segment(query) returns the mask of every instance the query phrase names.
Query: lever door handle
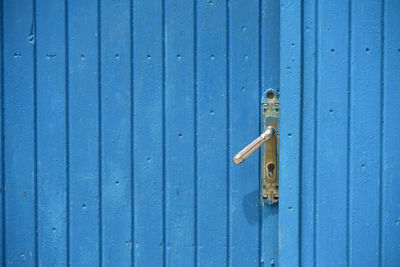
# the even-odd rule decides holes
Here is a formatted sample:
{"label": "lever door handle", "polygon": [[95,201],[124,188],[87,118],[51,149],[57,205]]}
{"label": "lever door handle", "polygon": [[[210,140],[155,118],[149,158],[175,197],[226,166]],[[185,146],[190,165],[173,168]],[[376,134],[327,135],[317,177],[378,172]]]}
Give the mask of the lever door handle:
{"label": "lever door handle", "polygon": [[272,205],[279,201],[279,150],[280,128],[280,112],[279,91],[275,89],[271,88],[264,91],[261,97],[261,117],[261,128],[263,129],[263,133],[234,156],[232,160],[234,164],[240,164],[259,148],[261,149],[260,166],[260,184],[259,188],[260,194],[260,201],[263,206],[268,205]]}
{"label": "lever door handle", "polygon": [[275,128],[272,126],[267,126],[265,131],[258,137],[233,157],[232,161],[236,164],[240,164],[252,154],[260,147],[274,136],[275,132]]}

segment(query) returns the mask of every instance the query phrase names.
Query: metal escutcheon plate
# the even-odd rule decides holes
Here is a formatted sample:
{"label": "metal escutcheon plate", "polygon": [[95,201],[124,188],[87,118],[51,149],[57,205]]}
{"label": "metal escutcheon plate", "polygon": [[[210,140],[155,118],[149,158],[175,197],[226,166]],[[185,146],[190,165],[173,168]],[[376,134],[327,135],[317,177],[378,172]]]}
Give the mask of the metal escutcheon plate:
{"label": "metal escutcheon plate", "polygon": [[260,191],[260,197],[263,204],[271,205],[278,202],[279,198],[279,140],[280,132],[279,130],[280,114],[279,91],[274,89],[267,89],[262,96],[262,129],[265,130],[267,126],[272,125],[277,131],[270,141],[265,143],[262,147],[261,156],[262,157],[261,164]]}

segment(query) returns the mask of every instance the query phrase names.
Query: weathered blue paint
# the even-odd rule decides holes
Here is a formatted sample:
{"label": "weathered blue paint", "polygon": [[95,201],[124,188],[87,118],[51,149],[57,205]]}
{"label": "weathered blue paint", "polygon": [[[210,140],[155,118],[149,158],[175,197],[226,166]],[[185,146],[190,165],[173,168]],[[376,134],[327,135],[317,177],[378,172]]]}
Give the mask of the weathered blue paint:
{"label": "weathered blue paint", "polygon": [[101,166],[101,251],[102,257],[101,261],[104,266],[130,266],[132,257],[132,187],[131,142],[131,121],[132,117],[131,106],[132,102],[131,65],[130,54],[131,48],[130,0],[120,1],[106,0],[100,2],[100,10],[98,19],[100,30],[100,55],[101,61],[99,72],[101,76],[100,85],[100,114]]}
{"label": "weathered blue paint", "polygon": [[398,91],[400,44],[400,33],[396,28],[400,21],[398,15],[400,8],[398,1],[305,1],[281,1],[281,128],[281,188],[279,213],[280,221],[280,265],[285,266],[400,266],[399,227],[400,205],[398,177],[400,170],[398,151],[400,150],[399,135],[400,119],[398,106],[394,103],[400,99]]}
{"label": "weathered blue paint", "polygon": [[197,153],[195,148],[196,122],[196,99],[195,74],[196,48],[194,36],[196,7],[193,1],[170,0],[165,2],[164,13],[164,36],[165,40],[164,47],[165,65],[164,82],[165,90],[163,115],[164,113],[164,181],[165,189],[164,204],[165,220],[164,231],[166,248],[164,258],[167,266],[192,266],[196,262],[195,251],[196,238],[195,234],[196,228],[196,205],[195,201],[196,197],[196,157]]}
{"label": "weathered blue paint", "polygon": [[[260,29],[258,27],[259,21],[256,15],[259,11],[258,1],[251,0],[249,1],[230,1],[228,12],[228,52],[229,57],[228,72],[228,111],[229,121],[228,150],[230,155],[234,154],[258,135],[260,130],[260,120],[259,115],[260,111],[259,74],[259,45],[258,38]],[[260,252],[258,248],[260,243],[259,236],[260,229],[259,224],[260,219],[258,190],[259,186],[259,157],[251,157],[239,167],[229,164],[229,200],[228,204],[229,230],[229,266],[258,266]]]}
{"label": "weathered blue paint", "polygon": [[383,26],[382,33],[385,38],[382,47],[383,50],[381,68],[387,71],[381,72],[382,83],[381,102],[382,106],[381,113],[383,120],[381,127],[382,136],[381,140],[381,190],[380,194],[381,200],[380,213],[382,218],[380,226],[380,255],[382,266],[393,266],[400,265],[400,249],[399,245],[400,235],[400,196],[399,192],[400,184],[399,176],[400,168],[400,154],[398,153],[400,146],[400,139],[398,135],[400,131],[400,124],[399,120],[400,106],[397,104],[400,98],[400,92],[399,88],[400,78],[399,72],[400,68],[400,33],[398,29],[400,4],[398,1],[386,1],[383,6]]}
{"label": "weathered blue paint", "polygon": [[[165,213],[165,166],[165,89],[165,31],[164,27],[165,17],[165,5],[160,1],[152,0],[148,1],[133,1],[133,53],[132,57],[133,77],[133,138],[133,178],[133,187],[134,197],[132,206],[134,219],[133,226],[134,233],[133,238],[133,262],[135,266],[162,266],[165,259]],[[187,177],[188,180],[194,177]]]}
{"label": "weathered blue paint", "polygon": [[180,1],[88,1],[80,3],[74,0],[50,3],[42,0],[32,2],[4,1],[2,27],[3,52],[2,85],[3,161],[2,182],[5,192],[2,196],[2,261],[9,266],[57,265],[108,266],[143,266],[238,265],[257,266],[263,261],[277,262],[277,207],[266,210],[258,206],[259,162],[255,155],[242,166],[233,168],[230,159],[232,154],[259,133],[259,100],[261,88],[279,87],[279,42],[274,41],[279,35],[279,5],[270,1],[199,1],[184,3]]}
{"label": "weathered blue paint", "polygon": [[68,175],[68,232],[66,233],[69,262],[72,266],[80,265],[95,266],[101,261],[101,218],[100,203],[101,199],[100,190],[101,182],[99,178],[101,173],[100,158],[99,131],[100,127],[99,120],[99,107],[98,103],[100,90],[99,85],[99,58],[98,27],[98,7],[96,3],[87,1],[79,5],[79,1],[69,0],[66,7],[65,27],[67,27],[67,34],[66,48],[68,64],[67,81],[67,95],[68,104],[67,108],[68,130],[67,135],[68,141],[67,154],[68,164],[66,168]]}
{"label": "weathered blue paint", "polygon": [[[192,1],[164,0],[45,1],[5,0],[1,6],[1,80],[0,167],[1,189],[0,252],[1,266],[382,266],[400,266],[400,219],[399,172],[400,129],[399,108],[400,34],[398,30],[400,6],[395,0],[361,1],[217,0]],[[267,88],[281,89],[280,205],[262,207],[259,203],[259,158],[255,154],[239,166],[232,166],[231,157],[260,133],[260,95]]]}
{"label": "weathered blue paint", "polygon": [[226,30],[229,22],[226,20],[227,6],[219,1],[197,1],[197,15],[196,48],[197,52],[196,85],[197,114],[196,137],[196,148],[197,152],[196,163],[197,197],[196,205],[197,209],[197,266],[226,266],[229,253],[228,238],[229,229],[228,204],[228,172],[230,156],[227,152],[228,130],[228,108],[227,104],[228,94],[227,88],[228,84],[227,73],[228,68],[226,55],[228,50]]}
{"label": "weathered blue paint", "polygon": [[301,142],[301,108],[302,92],[301,77],[300,73],[301,69],[301,1],[282,0],[281,3],[280,29],[282,34],[280,34],[280,46],[281,50],[280,63],[280,83],[281,91],[280,95],[281,109],[281,125],[279,161],[279,186],[280,190],[279,213],[279,263],[283,266],[295,266],[299,261],[299,218],[300,214],[299,197],[300,188],[299,185],[300,164]]}
{"label": "weathered blue paint", "polygon": [[36,104],[37,80],[35,76],[36,64],[36,46],[34,35],[35,10],[31,1],[4,1],[3,6],[3,59],[4,65],[1,69],[4,73],[2,82],[4,102],[2,116],[4,121],[3,156],[3,176],[4,182],[3,211],[2,215],[4,234],[2,241],[3,261],[12,266],[34,266],[38,261],[38,223],[37,216],[38,212],[37,199],[37,145]]}
{"label": "weathered blue paint", "polygon": [[[66,62],[65,43],[66,33],[64,25],[65,7],[64,3],[56,1],[50,3],[44,0],[37,0],[36,5],[36,13],[34,39],[36,66],[34,75],[36,80],[36,119],[36,189],[37,205],[36,209],[37,231],[37,264],[41,266],[58,265],[67,265],[67,249],[65,245],[67,228],[67,181],[66,162],[67,158],[66,147],[67,138],[66,107],[66,73],[65,68]],[[54,22],[49,24],[49,19]],[[35,42],[40,38],[41,42]]]}

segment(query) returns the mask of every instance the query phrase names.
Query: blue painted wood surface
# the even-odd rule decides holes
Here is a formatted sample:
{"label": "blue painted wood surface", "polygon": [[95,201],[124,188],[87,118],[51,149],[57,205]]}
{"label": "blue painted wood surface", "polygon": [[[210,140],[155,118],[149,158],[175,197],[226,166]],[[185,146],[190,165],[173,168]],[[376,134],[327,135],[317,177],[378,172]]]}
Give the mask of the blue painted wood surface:
{"label": "blue painted wood surface", "polygon": [[[46,1],[4,0],[1,6],[0,76],[1,80],[0,197],[0,256],[1,266],[339,266],[400,266],[400,156],[399,78],[400,74],[400,6],[397,0],[340,1],[210,0],[195,1],[163,0]],[[281,89],[280,204],[272,207],[262,207],[258,202],[259,176],[258,152],[239,166],[232,166],[231,157],[258,135],[260,130],[260,94],[267,88]]]}
{"label": "blue painted wood surface", "polygon": [[100,158],[99,131],[100,127],[99,120],[99,64],[99,49],[97,36],[98,12],[98,6],[93,2],[86,2],[81,4],[77,1],[67,1],[67,15],[65,25],[68,30],[67,47],[68,59],[68,84],[66,89],[68,93],[68,115],[68,130],[67,134],[68,140],[68,163],[67,167],[69,186],[67,194],[69,199],[68,216],[68,230],[65,234],[70,241],[66,244],[68,248],[69,264],[73,266],[81,264],[87,266],[98,265],[101,260],[101,196],[100,192],[101,184],[99,177],[101,173]]}
{"label": "blue painted wood surface", "polygon": [[398,177],[400,173],[399,149],[400,117],[397,103],[400,99],[398,78],[400,74],[399,62],[400,52],[400,33],[396,27],[399,23],[400,4],[395,0],[375,1],[281,1],[281,83],[282,125],[280,162],[281,172],[279,217],[280,247],[280,266],[400,266],[400,206]]}
{"label": "blue painted wood surface", "polygon": [[228,172],[230,156],[227,152],[228,136],[228,107],[227,103],[229,94],[228,87],[229,82],[227,74],[228,66],[227,61],[228,41],[226,31],[229,24],[226,18],[228,7],[220,1],[197,1],[197,15],[196,48],[197,52],[196,83],[197,118],[196,131],[196,148],[197,152],[196,161],[197,193],[197,262],[198,266],[226,266],[229,253],[229,222],[228,195],[229,176]]}
{"label": "blue painted wood surface", "polygon": [[3,252],[3,266],[5,262],[13,266],[32,266],[38,263],[38,223],[37,216],[38,212],[37,189],[37,143],[36,104],[37,80],[35,76],[36,66],[35,62],[36,54],[34,34],[34,8],[31,1],[9,1],[3,3],[3,68],[2,66],[3,108],[2,117],[4,121],[3,136],[3,182],[3,206],[2,210],[3,230],[2,248]]}
{"label": "blue painted wood surface", "polygon": [[[65,234],[67,230],[67,192],[68,184],[66,168],[67,153],[66,152],[67,134],[66,109],[67,105],[66,94],[66,51],[65,46],[66,30],[64,26],[65,10],[64,3],[55,1],[50,3],[46,1],[36,1],[36,8],[35,30],[32,37],[34,42],[36,63],[35,73],[36,85],[36,132],[36,186],[37,208],[36,212],[37,228],[37,264],[41,266],[60,265],[66,265],[68,256],[66,242],[68,238]],[[49,20],[55,21],[51,25],[47,24]],[[40,38],[41,42],[35,42]]]}

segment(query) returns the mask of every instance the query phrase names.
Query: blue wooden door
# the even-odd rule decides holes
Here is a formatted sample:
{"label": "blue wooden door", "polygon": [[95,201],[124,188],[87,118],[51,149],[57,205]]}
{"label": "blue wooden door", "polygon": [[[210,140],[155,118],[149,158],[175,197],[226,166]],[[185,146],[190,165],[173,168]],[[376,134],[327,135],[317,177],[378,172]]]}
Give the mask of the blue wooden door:
{"label": "blue wooden door", "polygon": [[88,1],[6,0],[2,2],[1,121],[1,259],[4,266],[258,266],[262,263],[278,264],[278,206],[262,209],[258,199],[259,175],[259,159],[255,155],[240,167],[232,167],[231,156],[260,133],[260,94],[264,88],[279,88],[279,3],[275,1],[249,1],[115,0]]}
{"label": "blue wooden door", "polygon": [[399,22],[400,2],[395,0],[369,1],[362,0],[342,1],[285,1],[281,2],[281,98],[282,114],[280,175],[281,173],[279,215],[280,247],[280,266],[400,266],[400,137],[400,117],[399,112],[400,90],[400,37]]}
{"label": "blue wooden door", "polygon": [[[399,81],[400,73],[400,6],[397,0],[310,1],[266,0],[99,0],[95,1],[3,0],[1,4],[0,81],[1,85],[0,192],[0,254],[1,266],[314,266],[400,266],[400,156]],[[262,206],[258,200],[260,163],[258,152],[239,166],[232,165],[231,157],[261,133],[260,101],[263,91],[270,88],[279,89],[281,96],[280,171],[280,200],[278,205]]]}

